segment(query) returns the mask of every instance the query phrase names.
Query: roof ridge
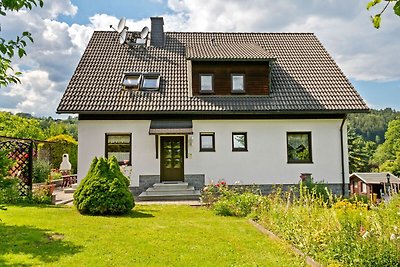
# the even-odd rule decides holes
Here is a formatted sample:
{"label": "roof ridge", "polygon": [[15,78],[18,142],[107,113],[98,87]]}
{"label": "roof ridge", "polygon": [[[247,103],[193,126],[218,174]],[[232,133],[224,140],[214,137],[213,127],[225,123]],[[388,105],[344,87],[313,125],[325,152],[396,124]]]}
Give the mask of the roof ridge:
{"label": "roof ridge", "polygon": [[200,31],[196,32],[192,32],[180,31],[182,32],[176,31],[169,31],[165,33],[176,33],[181,34],[179,33],[188,34],[257,34],[261,35],[270,34],[282,34],[287,35],[291,34],[300,35],[315,35],[315,33],[313,32],[208,32],[206,31],[202,32]]}
{"label": "roof ridge", "polygon": [[[313,32],[211,32],[203,31],[205,32],[197,31],[198,32],[192,31],[167,31],[164,33],[181,34],[247,34],[253,34],[262,35],[269,34],[273,35],[277,34],[286,35],[315,35],[315,33]],[[107,32],[112,33],[116,33],[115,31],[109,30],[94,30],[94,32],[102,32],[106,33]],[[129,32],[141,32],[139,31],[126,31]]]}

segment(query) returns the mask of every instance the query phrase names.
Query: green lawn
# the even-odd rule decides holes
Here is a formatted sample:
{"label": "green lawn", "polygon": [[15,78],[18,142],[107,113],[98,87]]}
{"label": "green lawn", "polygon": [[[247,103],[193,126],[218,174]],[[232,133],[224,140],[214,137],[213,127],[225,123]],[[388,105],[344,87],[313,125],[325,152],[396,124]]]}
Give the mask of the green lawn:
{"label": "green lawn", "polygon": [[285,245],[272,240],[257,231],[246,219],[216,216],[210,210],[186,206],[164,205],[152,205],[150,206],[137,206],[130,215],[122,217],[100,217],[80,215],[74,207],[8,207],[8,211],[0,211],[0,266],[147,266],[304,266],[304,260],[293,255]]}

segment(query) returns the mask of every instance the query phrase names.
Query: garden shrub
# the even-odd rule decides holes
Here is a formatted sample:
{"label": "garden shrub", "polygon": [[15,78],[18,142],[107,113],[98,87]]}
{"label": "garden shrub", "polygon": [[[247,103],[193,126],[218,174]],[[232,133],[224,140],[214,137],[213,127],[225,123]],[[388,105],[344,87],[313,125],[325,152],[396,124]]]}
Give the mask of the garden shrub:
{"label": "garden shrub", "polygon": [[201,196],[200,196],[202,203],[206,205],[211,206],[219,199],[222,193],[227,187],[226,182],[223,181],[216,184],[215,185],[212,181],[209,185],[206,185],[201,191]]}
{"label": "garden shrub", "polygon": [[306,180],[300,182],[299,187],[304,191],[305,190],[312,193],[313,194],[318,198],[321,197],[326,201],[328,200],[331,194],[327,189],[327,185],[324,181],[320,181],[316,182],[314,181],[313,177],[309,177],[311,178],[305,179]]}
{"label": "garden shrub", "polygon": [[6,150],[1,150],[0,153],[0,185],[1,187],[1,183],[2,179],[3,179],[8,176],[8,171],[12,164],[12,160],[8,158],[8,151]]}
{"label": "garden shrub", "polygon": [[219,200],[215,202],[213,208],[217,215],[228,216],[246,217],[252,213],[253,208],[257,207],[262,197],[258,195],[248,192],[240,193],[233,192],[233,193],[228,195],[222,196]]}
{"label": "garden shrub", "polygon": [[24,197],[20,196],[20,193],[18,187],[19,182],[19,178],[10,177],[5,179],[6,183],[5,182],[1,188],[0,186],[0,203],[9,204],[51,204],[51,197],[49,193],[49,189],[43,187],[32,191],[32,194]]}
{"label": "garden shrub", "polygon": [[116,158],[112,157],[108,160],[102,157],[98,159],[94,158],[86,177],[81,182],[74,194],[74,204],[82,214],[104,215],[111,214],[123,214],[129,212],[135,205],[133,197],[129,189],[129,179],[123,175],[120,169]]}
{"label": "garden shrub", "polygon": [[[17,181],[8,176],[9,174],[9,170],[12,165],[12,160],[8,158],[8,152],[7,150],[3,150],[1,151],[0,152],[0,203],[9,203],[11,202],[16,198],[14,197],[18,197]],[[3,210],[4,206],[0,206]],[[16,190],[17,194],[14,194]]]}
{"label": "garden shrub", "polygon": [[8,177],[6,178],[0,178],[1,182],[0,183],[0,203],[6,203],[10,204],[17,203],[21,200],[20,199],[18,187],[19,179],[17,178]]}
{"label": "garden shrub", "polygon": [[35,204],[52,204],[51,201],[51,196],[48,188],[42,187],[35,190],[32,193],[31,199],[26,199],[26,201],[24,202]]}
{"label": "garden shrub", "polygon": [[207,205],[212,206],[217,215],[228,216],[232,216],[245,217],[252,213],[257,207],[262,198],[257,187],[253,186],[235,184],[234,186],[228,186],[225,181],[221,181],[216,184],[211,183],[203,188],[201,198],[203,203]]}
{"label": "garden shrub", "polygon": [[51,137],[45,141],[53,142],[55,143],[45,143],[40,145],[40,153],[42,157],[48,157],[52,168],[59,168],[62,161],[62,155],[66,153],[69,155],[69,160],[71,164],[72,168],[72,173],[75,173],[77,169],[77,155],[78,143],[72,136],[66,135],[57,135],[59,136]]}
{"label": "garden shrub", "polygon": [[48,180],[48,176],[50,175],[51,169],[50,163],[48,161],[41,159],[36,159],[33,163],[33,182],[36,183],[42,183]]}

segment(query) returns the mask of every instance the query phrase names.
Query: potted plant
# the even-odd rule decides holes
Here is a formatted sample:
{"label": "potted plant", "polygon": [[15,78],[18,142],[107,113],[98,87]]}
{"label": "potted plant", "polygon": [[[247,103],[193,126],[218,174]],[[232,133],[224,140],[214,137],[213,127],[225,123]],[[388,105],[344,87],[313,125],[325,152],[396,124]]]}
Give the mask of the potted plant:
{"label": "potted plant", "polygon": [[50,195],[51,197],[54,191],[55,185],[52,181],[52,176],[50,175],[48,175],[48,178],[46,180],[46,187],[48,190],[49,197]]}

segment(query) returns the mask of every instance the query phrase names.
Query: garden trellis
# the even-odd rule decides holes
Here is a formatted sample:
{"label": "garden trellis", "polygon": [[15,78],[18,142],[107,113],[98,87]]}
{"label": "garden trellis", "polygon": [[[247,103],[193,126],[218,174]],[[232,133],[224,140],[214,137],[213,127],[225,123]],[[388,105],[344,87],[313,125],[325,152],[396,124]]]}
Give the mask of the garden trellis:
{"label": "garden trellis", "polygon": [[28,196],[32,193],[33,167],[33,161],[36,156],[37,158],[37,144],[42,143],[47,143],[47,141],[36,140],[32,139],[17,138],[2,136],[0,136],[0,150],[4,150],[8,152],[8,156],[13,162],[12,166],[9,171],[10,176],[17,177],[19,180],[19,191],[21,196]]}

